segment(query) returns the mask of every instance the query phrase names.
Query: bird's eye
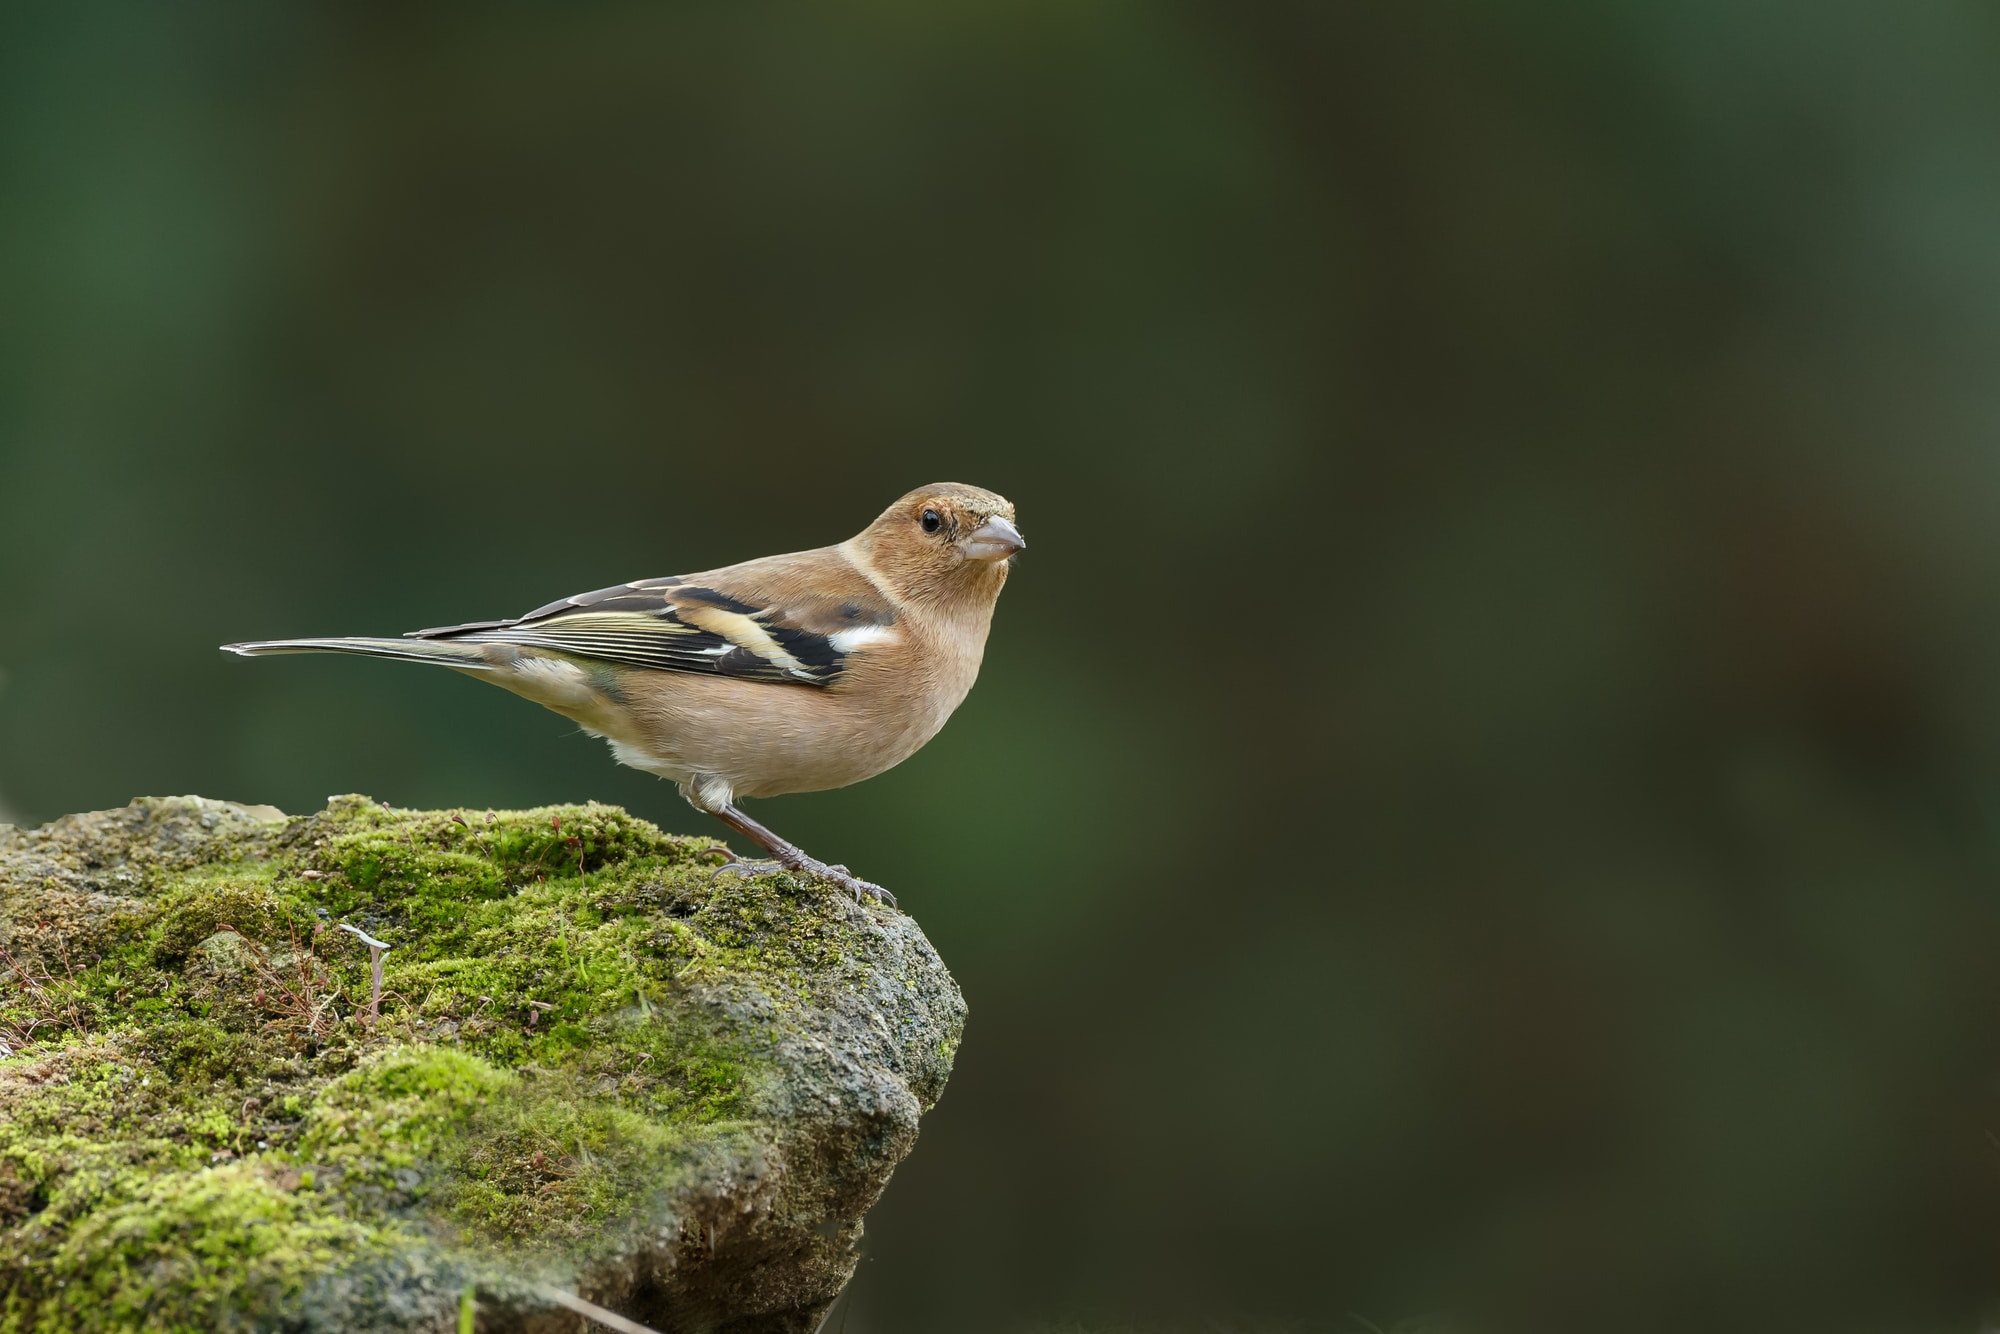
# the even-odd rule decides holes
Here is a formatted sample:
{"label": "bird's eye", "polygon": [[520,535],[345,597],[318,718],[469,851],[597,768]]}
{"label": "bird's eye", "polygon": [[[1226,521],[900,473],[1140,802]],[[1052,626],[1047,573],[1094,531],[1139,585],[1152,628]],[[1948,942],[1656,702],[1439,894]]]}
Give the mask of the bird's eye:
{"label": "bird's eye", "polygon": [[933,509],[925,509],[922,513],[920,519],[921,526],[926,533],[936,533],[942,525],[941,516]]}

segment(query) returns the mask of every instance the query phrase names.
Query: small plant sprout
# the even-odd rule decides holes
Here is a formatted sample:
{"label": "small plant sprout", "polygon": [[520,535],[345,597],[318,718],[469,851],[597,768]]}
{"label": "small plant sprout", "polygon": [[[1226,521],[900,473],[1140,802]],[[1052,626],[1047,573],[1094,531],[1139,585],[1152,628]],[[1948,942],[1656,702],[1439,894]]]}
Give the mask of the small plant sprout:
{"label": "small plant sprout", "polygon": [[372,1026],[379,1018],[379,1007],[384,981],[384,955],[392,948],[388,943],[375,938],[360,928],[346,923],[340,923],[339,929],[349,932],[366,944],[370,950],[372,979],[371,1001],[368,1012],[368,1021]]}

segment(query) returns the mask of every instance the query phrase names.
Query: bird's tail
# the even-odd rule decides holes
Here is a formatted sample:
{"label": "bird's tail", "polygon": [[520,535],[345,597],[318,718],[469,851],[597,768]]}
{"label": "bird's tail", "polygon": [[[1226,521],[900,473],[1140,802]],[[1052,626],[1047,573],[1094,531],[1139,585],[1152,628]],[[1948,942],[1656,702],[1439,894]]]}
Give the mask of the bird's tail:
{"label": "bird's tail", "polygon": [[260,656],[299,653],[345,653],[463,668],[485,668],[490,666],[478,645],[400,638],[336,637],[243,642],[220,646],[222,650],[245,656]]}

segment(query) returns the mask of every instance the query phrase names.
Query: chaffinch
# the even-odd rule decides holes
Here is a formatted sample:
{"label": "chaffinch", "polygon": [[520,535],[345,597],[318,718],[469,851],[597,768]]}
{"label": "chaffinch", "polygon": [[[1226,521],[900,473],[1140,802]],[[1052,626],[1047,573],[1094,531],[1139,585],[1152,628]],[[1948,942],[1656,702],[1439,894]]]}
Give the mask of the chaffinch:
{"label": "chaffinch", "polygon": [[835,546],[759,559],[701,573],[640,580],[564,599],[517,618],[422,630],[400,638],[316,638],[236,643],[222,648],[244,656],[305,652],[351,653],[447,666],[496,684],[569,718],[608,742],[618,762],[673,780],[686,800],[761,846],[784,868],[828,878],[859,896],[889,897],[881,887],[813,858],[738,809],[737,799],[841,787],[874,776],[906,759],[937,733],[976,680],[994,608],[1014,555],[1025,547],[1011,503],[995,493],[962,484],[938,484],[910,491],[853,538]]}

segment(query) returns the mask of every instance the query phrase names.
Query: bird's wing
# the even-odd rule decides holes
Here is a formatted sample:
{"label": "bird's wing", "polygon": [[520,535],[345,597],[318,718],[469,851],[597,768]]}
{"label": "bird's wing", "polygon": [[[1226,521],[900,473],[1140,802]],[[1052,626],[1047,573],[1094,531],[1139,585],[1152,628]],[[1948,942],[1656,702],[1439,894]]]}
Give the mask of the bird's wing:
{"label": "bird's wing", "polygon": [[538,648],[575,657],[649,669],[719,675],[755,681],[826,686],[837,680],[850,653],[894,634],[895,610],[868,581],[831,550],[755,562],[703,574],[640,580],[566,598],[518,618],[417,631],[409,637]]}

